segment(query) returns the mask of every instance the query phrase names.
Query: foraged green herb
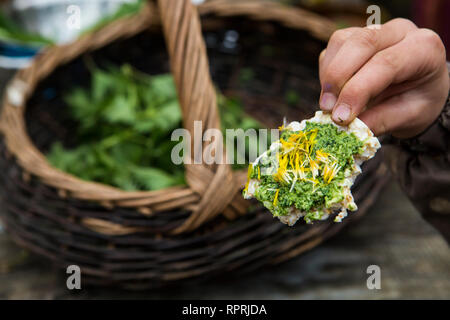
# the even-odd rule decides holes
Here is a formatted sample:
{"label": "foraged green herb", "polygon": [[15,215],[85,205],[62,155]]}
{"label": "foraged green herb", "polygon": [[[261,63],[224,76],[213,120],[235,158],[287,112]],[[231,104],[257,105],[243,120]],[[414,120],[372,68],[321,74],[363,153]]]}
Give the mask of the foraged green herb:
{"label": "foraged green herb", "polygon": [[[71,116],[79,123],[75,134],[78,142],[77,147],[69,149],[64,147],[58,141],[53,145],[47,156],[50,162],[57,168],[86,180],[99,182],[118,187],[124,190],[156,190],[184,183],[184,166],[174,164],[171,160],[171,150],[179,142],[171,140],[171,134],[174,129],[181,127],[181,112],[177,98],[173,77],[169,74],[150,76],[135,69],[128,65],[124,65],[120,68],[112,67],[106,70],[91,66],[92,79],[90,89],[75,88],[65,96]],[[223,122],[222,128],[259,128],[259,122],[244,114],[237,100],[219,95],[219,107]]]}

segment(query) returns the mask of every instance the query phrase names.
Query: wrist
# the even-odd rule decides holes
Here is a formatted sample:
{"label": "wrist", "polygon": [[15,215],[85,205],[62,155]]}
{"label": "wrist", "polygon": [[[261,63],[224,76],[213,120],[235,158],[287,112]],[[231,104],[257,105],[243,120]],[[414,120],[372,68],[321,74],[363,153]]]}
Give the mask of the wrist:
{"label": "wrist", "polygon": [[450,130],[450,92],[443,108],[437,119],[425,130],[421,133],[413,137],[405,139],[396,139],[400,145],[414,152],[447,152],[449,147],[449,142],[447,138]]}

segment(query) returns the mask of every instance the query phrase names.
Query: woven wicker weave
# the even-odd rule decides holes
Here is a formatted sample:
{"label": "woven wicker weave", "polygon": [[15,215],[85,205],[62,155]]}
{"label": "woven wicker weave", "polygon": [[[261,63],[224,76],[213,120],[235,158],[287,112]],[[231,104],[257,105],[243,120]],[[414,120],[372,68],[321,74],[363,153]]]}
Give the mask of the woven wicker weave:
{"label": "woven wicker weave", "polygon": [[[168,59],[163,51],[167,50],[182,109],[184,127],[191,131],[194,120],[203,120],[203,130],[218,127],[220,122],[217,110],[215,90],[209,74],[211,69],[214,82],[226,93],[240,96],[246,105],[247,111],[270,126],[276,124],[285,115],[299,119],[312,115],[318,89],[315,60],[335,26],[328,20],[299,9],[289,8],[273,3],[257,1],[209,1],[199,7],[204,31],[217,34],[231,26],[251,39],[251,33],[270,38],[282,47],[296,46],[298,54],[308,56],[305,62],[297,63],[274,58],[260,59],[256,67],[276,74],[265,78],[269,83],[260,85],[265,89],[246,88],[236,85],[237,72],[243,68],[238,60],[249,52],[227,53],[209,48],[210,69],[197,11],[188,1],[162,0],[156,4],[149,2],[139,15],[116,21],[101,30],[83,37],[72,44],[52,48],[38,57],[30,67],[19,72],[10,83],[4,99],[0,127],[4,137],[0,147],[0,181],[2,201],[1,217],[12,237],[20,244],[51,259],[63,267],[73,263],[79,265],[88,282],[102,284],[112,284],[128,288],[158,286],[177,280],[210,276],[236,269],[250,269],[287,260],[315,246],[338,231],[348,222],[366,212],[387,178],[385,167],[380,165],[380,155],[366,165],[353,189],[360,210],[340,225],[328,221],[310,226],[299,224],[291,229],[274,221],[264,209],[257,205],[248,208],[240,193],[245,177],[245,172],[233,172],[229,165],[185,165],[187,186],[147,192],[127,192],[97,183],[87,182],[53,168],[42,153],[59,131],[64,132],[65,120],[58,116],[61,108],[49,105],[43,108],[39,93],[50,83],[56,86],[54,77],[75,74],[81,55],[87,52],[100,56],[107,54],[111,48],[131,48],[149,42],[147,57],[139,56],[145,66],[140,69],[152,73],[163,72]],[[290,85],[305,95],[303,106],[283,109],[283,94],[279,89]],[[162,43],[161,26],[164,31],[167,47]],[[273,107],[279,102],[280,108]]]}

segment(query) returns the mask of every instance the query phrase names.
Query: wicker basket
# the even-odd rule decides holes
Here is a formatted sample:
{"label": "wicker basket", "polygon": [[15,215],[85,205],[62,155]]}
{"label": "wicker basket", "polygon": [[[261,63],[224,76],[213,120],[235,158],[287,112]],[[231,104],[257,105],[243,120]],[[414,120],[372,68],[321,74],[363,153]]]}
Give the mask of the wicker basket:
{"label": "wicker basket", "polygon": [[[209,1],[198,7],[207,44],[207,51],[201,35],[197,11],[188,1],[164,0],[157,5],[150,1],[139,15],[117,21],[68,45],[52,48],[37,58],[32,66],[19,72],[10,83],[4,100],[0,126],[3,138],[0,144],[0,216],[11,236],[16,242],[32,251],[50,259],[63,268],[73,264],[81,267],[84,282],[130,288],[155,287],[190,279],[199,280],[234,270],[246,271],[287,260],[312,248],[342,229],[347,223],[364,214],[373,202],[388,176],[379,155],[366,164],[352,191],[360,209],[340,224],[326,221],[312,225],[298,224],[291,228],[281,224],[255,202],[250,208],[241,195],[245,173],[232,171],[228,165],[186,165],[186,186],[148,192],[127,192],[105,185],[84,181],[53,168],[43,154],[54,140],[70,141],[70,122],[66,117],[60,97],[63,88],[88,81],[89,72],[82,67],[81,56],[88,51],[94,59],[103,58],[119,63],[127,62],[142,70],[152,74],[168,71],[169,61],[173,72],[183,113],[183,125],[190,130],[194,120],[202,120],[206,125],[203,129],[219,126],[213,82],[227,95],[239,96],[246,104],[246,111],[270,127],[278,125],[284,116],[296,120],[313,115],[320,87],[317,78],[317,57],[335,26],[328,20],[302,10],[260,1]],[[229,29],[239,32],[240,42],[232,49],[223,47],[218,40]],[[255,71],[255,79],[243,84],[239,79],[240,72],[249,66]],[[285,96],[289,89],[300,93],[300,100],[293,105],[285,102]],[[44,98],[47,88],[54,88],[57,97],[49,101]]]}

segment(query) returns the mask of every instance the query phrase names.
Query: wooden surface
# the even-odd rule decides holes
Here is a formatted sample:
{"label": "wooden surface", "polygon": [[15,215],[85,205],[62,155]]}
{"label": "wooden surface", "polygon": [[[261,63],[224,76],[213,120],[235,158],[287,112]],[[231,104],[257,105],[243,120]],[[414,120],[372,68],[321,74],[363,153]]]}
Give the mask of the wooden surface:
{"label": "wooden surface", "polygon": [[[45,261],[24,251],[12,243],[5,231],[0,231],[0,299],[77,299],[142,298],[157,299],[161,298],[250,299],[387,299],[425,298],[450,299],[450,250],[441,236],[431,227],[422,220],[395,182],[391,182],[385,189],[379,200],[366,217],[349,227],[336,237],[308,253],[285,264],[258,272],[252,275],[219,279],[205,283],[155,291],[137,292],[116,291],[109,289],[85,288],[77,292],[71,292],[66,289],[64,272],[53,267]],[[373,263],[381,267],[381,290],[368,290],[366,286],[367,275],[366,268]]]}

